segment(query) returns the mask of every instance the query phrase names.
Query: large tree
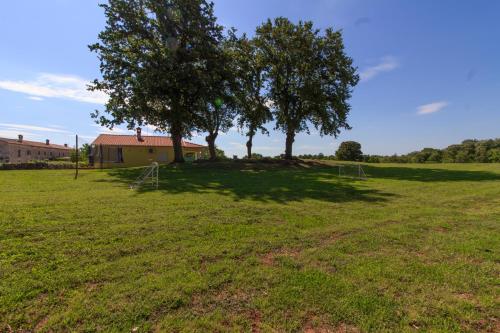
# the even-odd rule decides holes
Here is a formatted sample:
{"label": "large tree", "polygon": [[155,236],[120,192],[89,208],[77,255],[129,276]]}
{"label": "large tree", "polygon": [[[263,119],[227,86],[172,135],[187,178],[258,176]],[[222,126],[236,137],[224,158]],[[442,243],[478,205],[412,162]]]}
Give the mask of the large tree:
{"label": "large tree", "polygon": [[234,59],[230,39],[224,39],[216,50],[211,56],[207,58],[206,65],[210,70],[205,78],[206,88],[202,95],[203,102],[201,108],[197,110],[195,123],[198,131],[204,132],[208,133],[206,140],[208,144],[211,161],[217,159],[217,155],[215,142],[220,132],[227,132],[233,125],[233,121],[236,116],[236,100],[235,95],[236,87]]}
{"label": "large tree", "polygon": [[239,38],[232,34],[233,53],[232,54],[236,70],[236,75],[238,86],[236,94],[239,113],[238,124],[239,128],[246,129],[246,135],[248,139],[246,144],[247,150],[247,158],[252,158],[252,152],[253,138],[258,131],[269,134],[267,130],[263,125],[272,119],[272,115],[268,106],[269,100],[264,92],[266,81],[265,75],[267,66],[264,60],[262,52],[257,46],[254,40],[248,39],[245,34]]}
{"label": "large tree", "polygon": [[361,149],[361,144],[355,141],[346,141],[341,143],[338,149],[335,154],[337,159],[339,160],[348,161],[361,161],[363,157],[363,155]]}
{"label": "large tree", "polygon": [[105,29],[99,34],[100,42],[90,45],[90,49],[98,53],[101,64],[102,79],[94,81],[90,89],[104,91],[109,95],[105,111],[109,116],[101,115],[97,110],[93,115],[101,125],[112,127],[125,122],[130,130],[138,125],[151,124],[164,131],[169,131],[173,141],[176,162],[184,161],[182,151],[182,137],[188,137],[196,127],[197,112],[203,108],[208,84],[207,80],[214,68],[207,65],[210,59],[216,56],[222,37],[223,28],[217,24],[213,11],[213,4],[203,0],[109,0],[107,4],[100,5],[104,8],[107,21]]}
{"label": "large tree", "polygon": [[279,17],[273,21],[269,20],[256,29],[256,41],[264,56],[264,60],[268,65],[267,77],[269,82],[268,96],[273,103],[273,111],[277,129],[281,129],[286,135],[285,159],[292,159],[292,147],[296,134],[302,131],[309,131],[310,123],[319,131],[320,135],[338,135],[341,128],[350,129],[346,119],[350,108],[348,101],[351,96],[352,89],[358,82],[356,70],[352,65],[352,59],[345,54],[341,32],[329,28],[321,35],[319,30],[313,28],[312,22],[301,22],[294,24],[287,19]]}

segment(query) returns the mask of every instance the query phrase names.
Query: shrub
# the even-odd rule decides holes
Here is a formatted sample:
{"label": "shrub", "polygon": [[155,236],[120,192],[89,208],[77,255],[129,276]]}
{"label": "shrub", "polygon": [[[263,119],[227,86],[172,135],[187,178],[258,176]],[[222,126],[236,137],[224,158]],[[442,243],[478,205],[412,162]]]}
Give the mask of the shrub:
{"label": "shrub", "polygon": [[39,162],[16,163],[10,164],[4,164],[0,165],[0,170],[23,170],[44,169],[74,169],[76,164],[68,163],[57,163],[43,162],[37,161]]}

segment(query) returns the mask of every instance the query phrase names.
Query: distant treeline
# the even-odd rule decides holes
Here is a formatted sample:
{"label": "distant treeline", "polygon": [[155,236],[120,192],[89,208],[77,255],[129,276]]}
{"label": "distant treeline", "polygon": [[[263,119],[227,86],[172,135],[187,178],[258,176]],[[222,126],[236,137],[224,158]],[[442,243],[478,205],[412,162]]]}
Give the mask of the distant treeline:
{"label": "distant treeline", "polygon": [[[466,140],[459,144],[451,145],[443,149],[425,148],[420,151],[416,151],[403,155],[399,155],[395,154],[390,156],[361,154],[354,160],[372,163],[464,163],[474,162],[481,163],[487,163],[500,162],[500,138],[485,140]],[[325,159],[338,160],[338,153],[335,155],[325,155],[321,153],[316,155],[307,154],[297,156],[303,159]]]}

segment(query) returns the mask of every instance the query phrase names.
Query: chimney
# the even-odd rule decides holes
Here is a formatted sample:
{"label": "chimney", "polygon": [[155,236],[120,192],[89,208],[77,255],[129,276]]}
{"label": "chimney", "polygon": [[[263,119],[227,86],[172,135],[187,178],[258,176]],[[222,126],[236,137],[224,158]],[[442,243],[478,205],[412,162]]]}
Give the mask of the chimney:
{"label": "chimney", "polygon": [[68,145],[67,142],[66,144],[65,142],[64,147],[66,147],[67,149]]}
{"label": "chimney", "polygon": [[19,134],[18,137],[18,142],[22,143],[23,141],[23,135]]}
{"label": "chimney", "polygon": [[49,145],[50,143],[49,139],[46,139],[46,145]]}
{"label": "chimney", "polygon": [[139,126],[136,130],[137,135],[136,133],[137,139],[139,141],[143,141],[141,134],[141,130],[142,131],[140,127]]}

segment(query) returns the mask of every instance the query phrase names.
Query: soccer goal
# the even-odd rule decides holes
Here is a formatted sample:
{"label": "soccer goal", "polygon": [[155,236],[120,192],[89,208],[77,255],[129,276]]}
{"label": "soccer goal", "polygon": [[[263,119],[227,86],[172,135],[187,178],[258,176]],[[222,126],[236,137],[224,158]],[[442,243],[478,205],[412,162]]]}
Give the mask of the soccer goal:
{"label": "soccer goal", "polygon": [[357,164],[345,164],[343,165],[339,164],[337,165],[338,169],[338,176],[341,177],[348,177],[362,179],[367,179],[367,177],[363,169],[361,164],[355,165]]}
{"label": "soccer goal", "polygon": [[151,181],[151,185],[156,187],[157,190],[158,188],[159,176],[159,165],[157,162],[153,162],[150,166],[146,167],[138,178],[131,184],[130,185],[130,189],[134,189],[139,187],[145,183],[149,183],[149,179]]}

